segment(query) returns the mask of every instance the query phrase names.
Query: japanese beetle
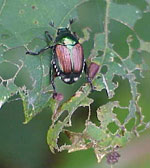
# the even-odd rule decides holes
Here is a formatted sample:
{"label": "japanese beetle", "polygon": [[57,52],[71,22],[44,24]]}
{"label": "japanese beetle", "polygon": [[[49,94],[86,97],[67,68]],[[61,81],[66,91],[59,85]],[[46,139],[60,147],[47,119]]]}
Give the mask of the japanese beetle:
{"label": "japanese beetle", "polygon": [[[38,55],[42,53],[44,51],[48,49],[52,49],[53,53],[50,70],[50,81],[52,85],[54,92],[54,94],[57,94],[55,87],[54,80],[55,77],[59,76],[63,82],[68,83],[66,84],[71,84],[77,81],[80,77],[84,69],[85,75],[86,73],[88,83],[90,83],[91,88],[93,91],[93,86],[91,80],[91,79],[88,74],[88,69],[86,63],[84,59],[84,54],[82,45],[79,42],[79,40],[76,34],[76,33],[71,31],[70,26],[73,22],[75,20],[71,19],[69,23],[68,27],[62,27],[57,29],[57,35],[55,39],[47,32],[49,31],[45,31],[46,38],[47,38],[49,42],[53,42],[53,45],[49,45],[38,52],[36,53],[28,51],[27,50],[26,54],[34,55]],[[53,22],[49,24],[54,28],[55,28]]]}

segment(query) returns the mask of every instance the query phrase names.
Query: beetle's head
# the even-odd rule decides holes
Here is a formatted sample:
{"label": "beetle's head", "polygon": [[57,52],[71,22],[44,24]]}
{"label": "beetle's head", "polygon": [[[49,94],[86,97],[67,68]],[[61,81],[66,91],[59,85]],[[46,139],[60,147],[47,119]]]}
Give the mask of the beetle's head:
{"label": "beetle's head", "polygon": [[70,33],[70,30],[67,28],[59,28],[57,31],[57,35],[63,34],[66,33]]}

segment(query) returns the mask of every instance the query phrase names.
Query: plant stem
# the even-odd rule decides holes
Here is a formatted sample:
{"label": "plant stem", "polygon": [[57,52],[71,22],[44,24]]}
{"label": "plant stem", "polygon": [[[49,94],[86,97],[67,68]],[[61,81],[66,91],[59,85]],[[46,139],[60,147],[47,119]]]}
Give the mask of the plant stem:
{"label": "plant stem", "polygon": [[104,26],[105,38],[105,46],[103,59],[102,63],[103,62],[105,57],[108,46],[108,35],[109,31],[108,30],[109,18],[109,14],[110,0],[106,0],[106,10],[104,22]]}

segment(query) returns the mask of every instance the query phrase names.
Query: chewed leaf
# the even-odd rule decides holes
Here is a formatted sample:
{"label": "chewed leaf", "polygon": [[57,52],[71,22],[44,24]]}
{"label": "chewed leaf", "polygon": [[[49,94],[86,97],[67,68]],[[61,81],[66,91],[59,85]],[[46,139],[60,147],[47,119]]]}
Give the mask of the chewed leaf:
{"label": "chewed leaf", "polygon": [[20,95],[23,101],[23,104],[25,116],[25,122],[23,123],[27,123],[43,109],[43,108],[48,106],[51,99],[50,100],[51,96],[50,93],[45,93],[39,92],[41,93],[35,92],[36,93],[32,92],[26,91],[26,93],[25,93],[21,91],[20,90]]}
{"label": "chewed leaf", "polygon": [[141,49],[146,51],[150,53],[150,42],[146,42],[142,40],[140,40],[141,48]]}
{"label": "chewed leaf", "polygon": [[[53,114],[52,119],[53,123],[48,132],[48,136],[47,140],[51,150],[54,151],[54,148],[58,150],[60,150],[56,145],[56,143],[58,140],[60,132],[66,127],[71,126],[71,117],[77,108],[81,106],[85,107],[86,106],[90,106],[90,105],[93,101],[93,99],[87,97],[88,91],[89,93],[89,88],[84,86],[84,87],[81,88],[79,92],[78,90],[75,95],[69,100],[57,109],[55,110],[53,110]],[[64,122],[59,121],[59,119],[60,115],[65,111],[69,112],[67,114],[67,115],[63,121]],[[55,136],[54,140],[53,137],[53,136]],[[55,123],[56,122],[58,123]]]}
{"label": "chewed leaf", "polygon": [[60,146],[62,147],[58,150],[68,150],[68,152],[73,152],[81,150],[84,150],[89,148],[89,146],[86,142],[82,133],[78,133],[67,131],[69,130],[64,130],[64,133],[67,135],[71,142],[71,145],[66,145]]}
{"label": "chewed leaf", "polygon": [[110,123],[114,121],[117,121],[118,123],[116,116],[116,115],[117,114],[113,113],[113,109],[116,107],[119,107],[119,102],[115,101],[117,102],[110,102],[105,105],[101,106],[97,111],[97,117],[101,123],[101,127],[105,129],[108,125]]}
{"label": "chewed leaf", "polygon": [[89,121],[86,125],[86,129],[85,129],[84,133],[87,137],[89,139],[92,141],[104,141],[104,139],[105,139],[109,136],[106,134],[106,130],[96,126],[94,123],[90,122]]}
{"label": "chewed leaf", "polygon": [[[150,123],[146,121],[144,116],[139,105],[139,99],[141,102],[140,83],[144,81],[145,72],[149,73],[150,67],[150,38],[149,33],[150,21],[150,14],[148,5],[148,1],[139,1],[104,0],[100,1],[78,0],[67,0],[55,1],[51,0],[35,1],[9,1],[5,0],[0,3],[0,107],[13,96],[16,95],[21,97],[23,105],[25,119],[24,123],[27,123],[35,116],[45,108],[49,108],[52,115],[51,119],[52,121],[47,134],[47,142],[52,152],[65,150],[71,152],[93,148],[99,163],[103,157],[107,155],[107,160],[110,164],[115,162],[120,156],[116,151],[120,147],[125,145],[136,135],[150,127]],[[73,65],[69,64],[72,68],[71,73],[67,74],[60,71],[59,64],[57,64],[57,53],[54,51],[58,41],[60,46],[65,44],[61,41],[67,41],[66,47],[68,48],[69,53],[67,57],[76,65],[82,63],[85,74],[75,85],[68,85],[69,88],[74,87],[74,91],[67,101],[65,95],[69,93],[66,89],[63,94],[57,93],[57,89],[63,89],[63,84],[56,86],[56,92],[53,91],[58,82],[51,79],[57,77],[64,78],[67,76],[77,77],[81,74],[73,71]],[[79,107],[88,107],[86,109],[88,114],[84,120],[84,129],[80,132],[76,132],[70,131],[73,115]],[[73,46],[78,43],[83,46],[83,53],[85,61],[76,58],[71,51]],[[59,141],[61,133],[67,135],[70,142],[59,145]],[[62,34],[56,31],[61,27],[69,28],[69,33]],[[120,85],[125,81],[127,83],[130,94],[128,100],[125,92],[128,90]],[[42,51],[47,46],[48,50],[40,53],[38,56],[27,54],[34,52]],[[44,35],[45,31],[50,33],[52,40],[48,41]],[[127,100],[126,106],[122,105],[122,98]],[[50,28],[49,21],[54,21],[55,25]],[[72,20],[76,18],[77,22],[69,25],[69,19],[71,24]],[[69,39],[73,36],[75,39],[75,44]],[[118,113],[121,109],[127,114]],[[99,99],[105,92],[105,98]],[[123,97],[120,96],[120,89],[123,93]],[[51,67],[54,59],[56,64]],[[96,104],[97,111],[93,108]],[[96,119],[91,117],[98,115]],[[75,121],[76,127],[79,121]],[[93,98],[87,97],[91,94]],[[52,87],[52,82],[56,84]]]}
{"label": "chewed leaf", "polygon": [[[51,88],[47,88],[49,84],[49,70],[51,53],[43,54],[39,56],[30,56],[25,54],[27,49],[30,50],[37,51],[46,46],[47,44],[43,36],[45,31],[51,29],[51,33],[54,34],[54,30],[49,27],[49,21],[53,20],[57,26],[67,26],[68,22],[70,18],[74,18],[77,14],[77,7],[85,1],[76,0],[69,3],[65,1],[57,2],[48,1],[50,2],[45,1],[39,2],[22,2],[20,1],[15,3],[3,1],[0,5],[0,32],[1,36],[0,41],[0,61],[1,65],[4,65],[7,59],[7,64],[14,67],[14,71],[10,70],[9,73],[7,72],[9,78],[13,78],[14,82],[18,91],[20,91],[22,98],[25,102],[23,102],[24,106],[25,114],[25,122],[29,121],[29,117],[34,116],[45,107],[51,95],[48,95],[47,91],[51,93]],[[2,73],[6,74],[7,68],[6,67],[6,71],[1,71],[0,77],[2,77],[2,84],[5,79]],[[8,100],[8,96],[2,95],[6,98],[5,101],[1,100],[2,104]],[[11,15],[9,11],[13,8],[14,9]],[[14,91],[9,90],[13,96]],[[60,12],[54,12],[54,7],[55,5],[55,10]],[[25,96],[24,92],[29,93]],[[8,8],[5,7],[7,4]],[[45,20],[44,18],[40,16],[44,16]],[[24,45],[26,47],[21,47]],[[3,88],[3,83],[1,88]],[[9,21],[10,22],[4,22]]]}
{"label": "chewed leaf", "polygon": [[[52,152],[54,152],[54,149],[60,150],[57,145],[57,140],[58,142],[59,135],[63,128],[64,128],[70,125],[71,123],[71,117],[73,113],[77,107],[84,106],[89,106],[93,101],[92,99],[85,97],[87,96],[83,94],[85,93],[79,92],[81,93],[77,92],[74,97],[67,102],[61,107],[56,111],[54,111],[52,119],[53,120],[53,124],[49,129],[47,139],[48,144]],[[62,121],[64,122],[59,121],[58,119],[59,117],[66,109],[68,112],[68,113],[67,117]],[[58,122],[55,125],[54,123],[58,120]],[[73,148],[69,150],[72,151],[73,149]]]}
{"label": "chewed leaf", "polygon": [[7,87],[5,87],[5,86],[1,84],[0,87],[0,109],[4,103],[13,95],[14,95],[18,92],[18,88],[16,87],[12,81],[8,81]]}
{"label": "chewed leaf", "polygon": [[60,122],[56,122],[58,123],[53,127],[50,127],[47,134],[47,142],[49,146],[51,151],[54,153],[56,148],[57,150],[58,148],[57,141],[59,137],[60,131],[61,133],[63,126],[64,128],[64,123],[63,123],[59,121]]}
{"label": "chewed leaf", "polygon": [[94,39],[95,43],[94,44],[94,48],[91,52],[91,57],[96,57],[98,55],[98,51],[103,51],[105,48],[105,34],[103,33],[98,33],[100,34],[96,34]]}
{"label": "chewed leaf", "polygon": [[70,116],[71,117],[73,113],[77,108],[81,106],[85,107],[86,106],[90,106],[90,105],[93,101],[93,99],[88,98],[87,95],[88,95],[90,91],[89,87],[85,86],[81,88],[80,89],[80,90],[76,92],[74,96],[72,97],[65,103],[59,107],[58,108],[56,111],[55,113],[54,111],[52,118],[53,118],[53,122],[56,122],[59,118],[61,114],[65,111],[68,111],[68,116]]}
{"label": "chewed leaf", "polygon": [[114,91],[118,86],[113,81],[114,75],[118,75],[122,77],[123,78],[125,78],[126,72],[124,67],[119,63],[115,62],[115,58],[117,58],[117,54],[112,50],[108,50],[104,58],[105,59],[101,59],[95,58],[94,60],[95,62],[99,62],[99,64],[102,64],[103,61],[103,66],[106,66],[107,67],[107,71],[106,73],[102,75],[102,82],[105,87],[106,91],[107,89],[108,97],[111,98],[115,95]]}

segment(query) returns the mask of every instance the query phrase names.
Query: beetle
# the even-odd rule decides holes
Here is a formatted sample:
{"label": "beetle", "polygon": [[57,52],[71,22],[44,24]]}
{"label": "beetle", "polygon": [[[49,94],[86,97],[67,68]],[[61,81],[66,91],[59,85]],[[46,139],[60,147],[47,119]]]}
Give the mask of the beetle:
{"label": "beetle", "polygon": [[45,31],[45,35],[49,42],[53,42],[53,45],[49,45],[42,49],[38,52],[37,53],[29,51],[26,52],[26,54],[33,55],[38,55],[48,49],[52,49],[53,54],[52,55],[52,59],[50,69],[50,81],[52,85],[54,92],[53,94],[57,94],[54,82],[54,78],[58,76],[59,76],[64,83],[69,84],[75,83],[81,76],[82,72],[84,71],[86,75],[87,79],[87,81],[90,85],[91,86],[91,90],[93,90],[93,86],[91,80],[91,79],[88,74],[88,70],[86,62],[84,58],[84,53],[82,45],[79,43],[79,39],[76,33],[71,31],[70,25],[75,21],[72,19],[70,20],[69,21],[69,25],[66,27],[55,28],[54,23],[52,22],[50,23],[50,27],[51,26],[57,30],[57,35],[55,39],[47,32],[49,31]]}

